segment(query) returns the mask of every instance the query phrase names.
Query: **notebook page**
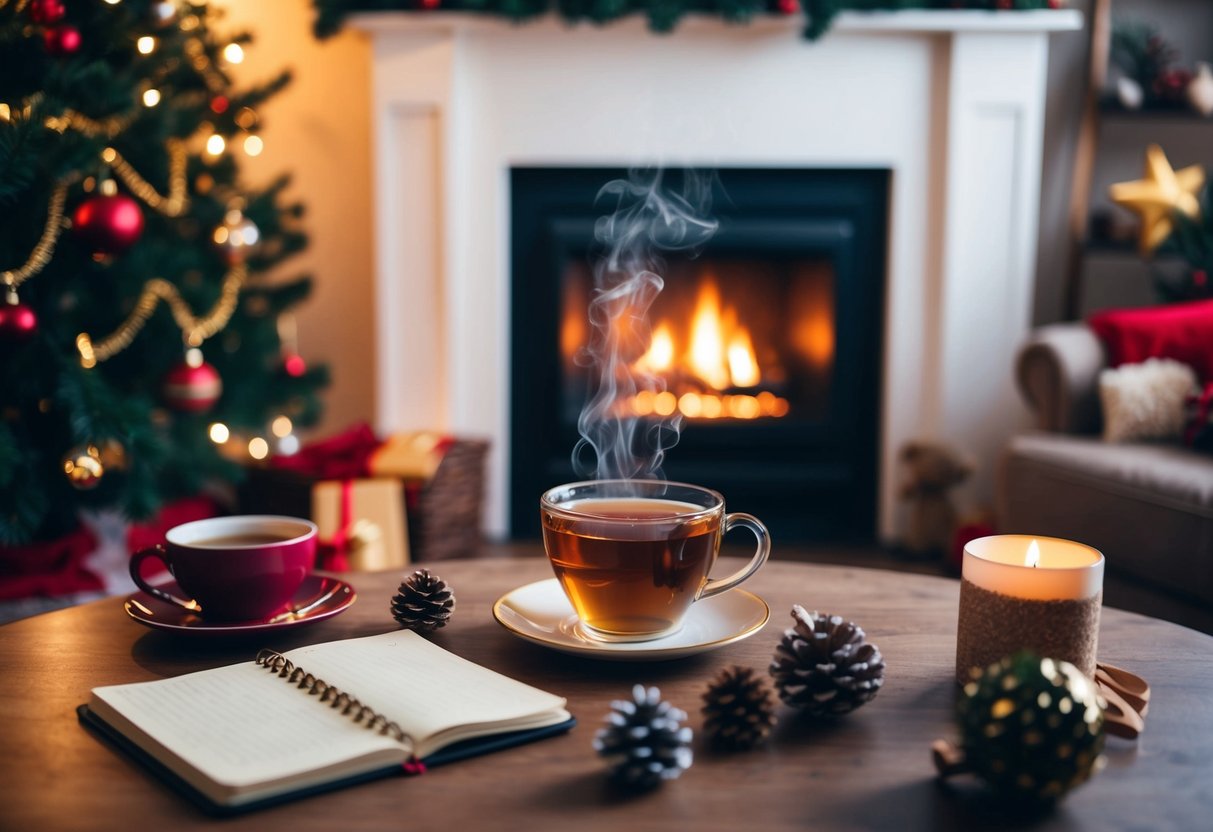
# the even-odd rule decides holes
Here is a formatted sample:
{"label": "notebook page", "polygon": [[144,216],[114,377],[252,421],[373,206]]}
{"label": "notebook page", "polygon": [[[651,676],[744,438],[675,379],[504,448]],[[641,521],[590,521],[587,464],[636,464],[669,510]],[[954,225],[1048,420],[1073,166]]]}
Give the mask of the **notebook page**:
{"label": "notebook page", "polygon": [[378,749],[401,749],[394,740],[357,728],[349,718],[321,704],[312,696],[262,667],[250,662],[152,682],[96,688],[93,694],[209,778],[224,785],[239,786],[280,779],[364,755]]}
{"label": "notebook page", "polygon": [[406,733],[420,740],[455,726],[476,723],[501,723],[563,708],[565,700],[460,658],[406,629],[381,635],[298,648],[284,654],[298,666],[357,697],[364,704],[399,724]]}

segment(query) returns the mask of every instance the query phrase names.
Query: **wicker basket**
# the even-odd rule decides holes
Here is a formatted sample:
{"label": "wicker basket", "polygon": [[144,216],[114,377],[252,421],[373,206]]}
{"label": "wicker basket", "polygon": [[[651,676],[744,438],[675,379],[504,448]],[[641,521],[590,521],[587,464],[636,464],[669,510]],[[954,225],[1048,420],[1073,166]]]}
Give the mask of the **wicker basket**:
{"label": "wicker basket", "polygon": [[490,445],[486,440],[456,439],[444,456],[433,477],[423,485],[408,513],[408,531],[412,558],[418,562],[477,556],[481,543],[487,455]]}

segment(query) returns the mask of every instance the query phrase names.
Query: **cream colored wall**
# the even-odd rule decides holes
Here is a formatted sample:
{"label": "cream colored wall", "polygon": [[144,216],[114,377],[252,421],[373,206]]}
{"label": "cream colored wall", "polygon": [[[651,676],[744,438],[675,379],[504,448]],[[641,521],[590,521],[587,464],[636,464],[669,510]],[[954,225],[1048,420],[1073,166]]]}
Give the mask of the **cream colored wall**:
{"label": "cream colored wall", "polygon": [[260,109],[265,150],[258,158],[241,157],[242,167],[251,184],[261,184],[286,171],[294,177],[288,194],[306,204],[310,248],[282,267],[283,278],[306,271],[316,278],[313,295],[297,314],[301,353],[308,362],[327,362],[334,380],[326,395],[326,416],[318,432],[333,432],[357,420],[371,421],[374,414],[374,364],[375,360],[370,132],[370,44],[361,36],[351,31],[319,43],[310,32],[313,12],[307,0],[220,0],[212,4],[227,9],[218,31],[249,31],[255,38],[234,76],[245,84],[270,77],[283,66],[295,70],[295,82]]}

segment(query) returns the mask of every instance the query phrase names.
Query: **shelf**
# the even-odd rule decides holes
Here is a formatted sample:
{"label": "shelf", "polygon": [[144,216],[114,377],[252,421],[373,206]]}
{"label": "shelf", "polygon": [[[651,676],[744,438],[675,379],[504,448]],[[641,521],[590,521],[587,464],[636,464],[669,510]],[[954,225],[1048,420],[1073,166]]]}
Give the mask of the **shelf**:
{"label": "shelf", "polygon": [[1207,117],[1185,107],[1148,107],[1137,110],[1129,110],[1121,106],[1119,102],[1113,99],[1104,99],[1099,106],[1101,116],[1107,120],[1144,123],[1161,121],[1213,125],[1213,117]]}

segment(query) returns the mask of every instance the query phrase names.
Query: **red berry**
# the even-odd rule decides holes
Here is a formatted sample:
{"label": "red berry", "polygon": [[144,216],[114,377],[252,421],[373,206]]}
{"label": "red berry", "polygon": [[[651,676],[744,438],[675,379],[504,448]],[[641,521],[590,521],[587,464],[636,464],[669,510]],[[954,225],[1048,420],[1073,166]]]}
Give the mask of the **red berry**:
{"label": "red berry", "polygon": [[62,0],[32,0],[29,7],[29,17],[35,24],[46,25],[57,23],[66,16],[66,8]]}
{"label": "red berry", "polygon": [[82,38],[78,29],[70,25],[60,25],[45,30],[43,35],[45,48],[48,54],[59,57],[71,55],[78,51],[82,43]]}

